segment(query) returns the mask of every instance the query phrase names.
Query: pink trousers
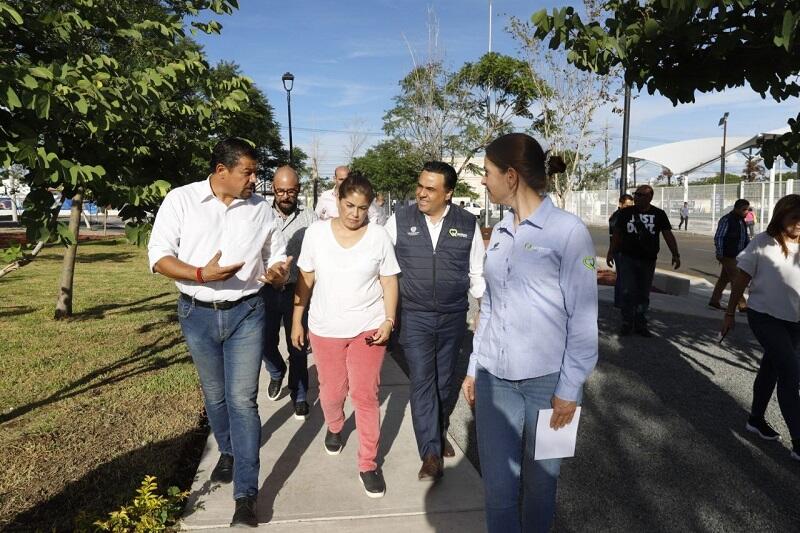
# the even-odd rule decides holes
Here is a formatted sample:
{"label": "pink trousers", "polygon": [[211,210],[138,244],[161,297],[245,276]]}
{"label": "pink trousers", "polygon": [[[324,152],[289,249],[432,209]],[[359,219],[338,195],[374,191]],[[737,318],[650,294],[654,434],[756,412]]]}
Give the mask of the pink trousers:
{"label": "pink trousers", "polygon": [[344,405],[348,392],[354,408],[359,441],[358,456],[359,472],[374,471],[377,467],[376,459],[378,451],[380,428],[380,407],[378,394],[380,382],[380,372],[385,352],[385,346],[368,345],[365,339],[374,333],[373,329],[353,338],[339,338],[321,337],[309,332],[309,337],[318,374],[320,389],[319,397],[325,420],[329,430],[334,433],[340,433],[345,422]]}

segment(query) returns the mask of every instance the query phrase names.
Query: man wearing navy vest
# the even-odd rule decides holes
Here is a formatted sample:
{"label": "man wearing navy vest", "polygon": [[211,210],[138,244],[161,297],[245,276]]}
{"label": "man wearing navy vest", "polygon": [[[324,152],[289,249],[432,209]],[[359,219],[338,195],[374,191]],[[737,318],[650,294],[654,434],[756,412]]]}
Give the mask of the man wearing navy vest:
{"label": "man wearing navy vest", "polygon": [[400,279],[401,305],[401,329],[399,338],[409,367],[412,420],[422,465],[418,476],[421,481],[435,481],[443,475],[443,456],[452,457],[455,452],[446,438],[449,414],[453,403],[453,376],[466,327],[466,317],[469,306],[469,294],[479,300],[484,291],[483,268],[484,244],[474,215],[451,203],[458,175],[449,163],[426,162],[418,179],[415,204],[399,207],[385,225],[395,245],[396,255],[402,271]]}

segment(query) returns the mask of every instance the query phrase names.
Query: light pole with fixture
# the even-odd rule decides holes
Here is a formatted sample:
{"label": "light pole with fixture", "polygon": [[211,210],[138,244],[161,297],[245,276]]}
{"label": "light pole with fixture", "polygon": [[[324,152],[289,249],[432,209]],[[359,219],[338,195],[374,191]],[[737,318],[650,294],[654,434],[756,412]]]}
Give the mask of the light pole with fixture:
{"label": "light pole with fixture", "polygon": [[291,99],[290,94],[293,87],[294,77],[290,72],[285,72],[282,77],[283,86],[287,93],[288,118],[289,140],[289,165],[292,166],[293,160],[292,123],[291,122]]}
{"label": "light pole with fixture", "polygon": [[726,146],[727,124],[729,113],[725,112],[723,116],[719,121],[718,126],[723,126],[723,141],[721,149],[721,174],[722,184],[725,185],[725,164]]}

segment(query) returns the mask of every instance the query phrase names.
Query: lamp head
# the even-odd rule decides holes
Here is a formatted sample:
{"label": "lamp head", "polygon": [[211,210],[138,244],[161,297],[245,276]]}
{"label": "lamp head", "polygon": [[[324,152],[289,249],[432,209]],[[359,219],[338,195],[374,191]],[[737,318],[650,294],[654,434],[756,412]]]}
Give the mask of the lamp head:
{"label": "lamp head", "polygon": [[289,72],[283,73],[282,80],[284,88],[287,92],[291,91],[293,87],[294,75]]}
{"label": "lamp head", "polygon": [[729,112],[725,112],[723,116],[719,121],[718,126],[722,126],[725,122],[726,124],[729,114]]}

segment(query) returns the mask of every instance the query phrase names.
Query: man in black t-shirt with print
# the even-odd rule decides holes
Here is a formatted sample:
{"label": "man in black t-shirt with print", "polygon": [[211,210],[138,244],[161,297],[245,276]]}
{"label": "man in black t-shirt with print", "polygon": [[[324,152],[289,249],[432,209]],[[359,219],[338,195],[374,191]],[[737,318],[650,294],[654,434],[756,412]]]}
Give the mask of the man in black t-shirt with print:
{"label": "man in black t-shirt with print", "polygon": [[664,211],[651,205],[654,192],[650,185],[641,185],[634,194],[634,206],[621,209],[618,214],[610,248],[607,257],[607,264],[613,267],[617,256],[616,267],[617,275],[620,279],[623,324],[620,333],[628,336],[633,330],[645,337],[652,337],[647,325],[646,315],[649,305],[649,295],[659,249],[660,234],[663,234],[666,243],[672,253],[672,263],[675,269],[680,268],[680,257],[669,219]]}

